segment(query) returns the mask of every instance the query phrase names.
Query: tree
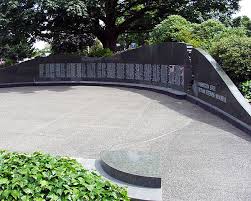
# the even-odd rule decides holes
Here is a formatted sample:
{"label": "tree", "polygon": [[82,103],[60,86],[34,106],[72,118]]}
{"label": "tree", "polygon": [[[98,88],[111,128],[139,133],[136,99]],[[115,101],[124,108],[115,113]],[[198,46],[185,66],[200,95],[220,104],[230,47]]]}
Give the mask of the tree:
{"label": "tree", "polygon": [[33,0],[36,2],[23,0],[10,0],[19,4],[34,4],[27,10],[23,11],[23,14],[28,15],[35,15],[37,21],[43,23],[35,23],[40,25],[36,27],[32,24],[31,29],[36,32],[36,34],[43,38],[51,38],[52,36],[64,34],[72,34],[76,35],[86,33],[90,33],[97,37],[102,43],[105,48],[115,49],[117,40],[119,35],[126,32],[146,32],[150,30],[167,16],[173,14],[179,14],[191,21],[203,21],[213,16],[230,15],[238,9],[239,0],[224,0],[220,1],[216,0],[208,0],[204,1],[198,0],[145,0],[59,0],[55,1],[47,0]]}
{"label": "tree", "polygon": [[[207,0],[205,1],[197,0],[138,0],[68,0],[56,1],[53,7],[53,14],[55,21],[60,21],[60,24],[68,25],[69,21],[73,21],[76,26],[74,27],[70,26],[72,30],[80,33],[87,32],[91,33],[97,37],[102,43],[105,48],[115,49],[118,36],[123,33],[129,32],[145,32],[149,31],[157,24],[169,15],[174,14],[179,14],[191,21],[202,21],[211,18],[212,16],[229,15],[229,16],[238,9],[239,0]],[[62,18],[62,12],[64,17]]]}
{"label": "tree", "polygon": [[83,53],[87,48],[87,46],[93,46],[95,37],[89,34],[76,35],[72,34],[62,34],[55,37],[54,37],[51,43],[51,47],[52,51],[53,54],[68,53]]}
{"label": "tree", "polygon": [[151,43],[156,44],[166,42],[189,42],[189,40],[192,36],[193,27],[191,23],[184,18],[178,15],[172,15],[168,17],[166,18],[168,19],[163,20],[160,24],[156,25],[150,35],[151,36],[150,41]]}
{"label": "tree", "polygon": [[31,56],[33,51],[32,46],[35,39],[34,36],[34,27],[30,26],[36,21],[39,22],[35,18],[35,14],[31,12],[34,7],[34,2],[30,1],[29,2],[24,2],[12,1],[2,0],[0,3],[0,58],[6,61],[12,61],[9,63],[15,63],[23,59]]}
{"label": "tree", "polygon": [[248,36],[251,37],[251,19],[249,17],[245,16],[241,16],[234,18],[232,21],[232,26],[235,27],[244,27],[247,31]]}
{"label": "tree", "polygon": [[121,46],[121,50],[129,48],[129,47],[131,43],[135,43],[138,45],[136,46],[141,46],[149,43],[149,33],[147,32],[141,32],[139,33],[124,33],[119,35],[117,43],[118,42]]}
{"label": "tree", "polygon": [[150,34],[150,42],[154,44],[165,42],[183,42],[188,43],[196,47],[201,47],[202,49],[210,51],[210,49],[213,43],[223,38],[230,37],[230,36],[239,38],[240,37],[245,37],[248,31],[242,27],[227,27],[219,21],[210,19],[201,23],[192,23],[188,21],[184,18],[180,16],[176,15],[171,15],[161,22],[160,24],[156,25],[152,32]]}
{"label": "tree", "polygon": [[[178,0],[54,0],[1,0],[0,6],[0,10],[5,10],[13,7],[17,8],[16,12],[11,14],[21,16],[18,21],[24,20],[20,25],[26,27],[30,35],[49,40],[58,40],[60,35],[71,35],[92,34],[100,40],[105,48],[109,48],[115,50],[117,40],[119,35],[125,33],[140,33],[149,32],[157,24],[168,16],[174,14],[178,14],[193,22],[200,22],[213,17],[229,16],[235,12],[239,7],[239,0]],[[9,16],[11,21],[15,19]],[[24,23],[26,21],[29,23]]]}

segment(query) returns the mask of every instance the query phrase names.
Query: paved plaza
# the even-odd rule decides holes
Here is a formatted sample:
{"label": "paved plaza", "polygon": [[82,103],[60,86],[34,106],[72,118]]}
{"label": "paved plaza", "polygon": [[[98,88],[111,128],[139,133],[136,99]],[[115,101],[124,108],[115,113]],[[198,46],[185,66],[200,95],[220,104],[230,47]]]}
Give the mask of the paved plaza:
{"label": "paved plaza", "polygon": [[0,149],[25,152],[42,151],[54,154],[82,158],[98,159],[100,151],[126,149],[159,153],[161,160],[163,195],[163,200],[211,200],[228,201],[251,200],[251,137],[244,133],[227,122],[195,105],[183,100],[178,100],[165,95],[144,90],[111,87],[83,86],[56,86],[52,87],[25,87],[0,89]]}

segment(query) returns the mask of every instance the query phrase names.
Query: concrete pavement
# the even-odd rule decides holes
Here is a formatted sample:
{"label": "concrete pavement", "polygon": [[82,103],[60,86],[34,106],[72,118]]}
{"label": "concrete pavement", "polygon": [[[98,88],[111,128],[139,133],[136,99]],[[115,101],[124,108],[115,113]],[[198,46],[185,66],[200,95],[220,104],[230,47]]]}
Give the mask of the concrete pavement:
{"label": "concrete pavement", "polygon": [[163,200],[217,200],[222,201],[251,200],[251,137],[247,135],[227,122],[195,105],[183,100],[179,100],[160,94],[143,90],[120,88],[81,86],[59,86],[57,87],[25,87],[0,89],[0,149],[6,149],[14,151],[32,152],[39,150],[53,154],[66,155],[78,158],[98,158],[101,151],[109,149],[113,150],[126,149],[160,153],[162,168]]}

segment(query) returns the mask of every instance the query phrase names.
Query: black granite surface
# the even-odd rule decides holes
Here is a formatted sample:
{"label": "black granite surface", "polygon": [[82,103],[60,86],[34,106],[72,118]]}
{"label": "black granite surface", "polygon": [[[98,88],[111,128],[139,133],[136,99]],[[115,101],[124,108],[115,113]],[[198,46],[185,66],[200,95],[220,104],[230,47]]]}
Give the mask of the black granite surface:
{"label": "black granite surface", "polygon": [[143,86],[152,90],[167,89],[162,91],[174,90],[189,94],[188,99],[203,106],[212,111],[249,133],[251,133],[251,107],[244,98],[233,83],[222,69],[211,56],[201,50],[195,49],[181,43],[163,43],[163,44],[151,46],[144,46],[140,48],[120,53],[108,58],[91,58],[72,55],[54,55],[43,58],[39,58],[0,70],[0,87],[6,87],[24,85],[35,85],[43,83],[60,84],[84,84],[84,82],[114,83],[129,84],[137,86]]}
{"label": "black granite surface", "polygon": [[106,173],[110,175],[114,178],[126,182],[130,184],[146,187],[157,188],[161,187],[160,164],[160,160],[157,154],[132,151],[106,151],[101,153],[101,163],[102,167]]}

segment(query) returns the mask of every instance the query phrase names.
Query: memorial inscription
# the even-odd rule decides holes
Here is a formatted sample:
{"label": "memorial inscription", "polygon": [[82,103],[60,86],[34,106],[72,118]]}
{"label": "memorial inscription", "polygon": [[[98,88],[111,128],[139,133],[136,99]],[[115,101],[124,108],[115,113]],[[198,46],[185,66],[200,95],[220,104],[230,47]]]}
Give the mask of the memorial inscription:
{"label": "memorial inscription", "polygon": [[161,68],[161,83],[166,84],[168,83],[168,74],[169,68],[168,70],[168,65],[162,65]]}
{"label": "memorial inscription", "polygon": [[125,79],[125,64],[121,63],[118,63],[117,66],[117,79]]}
{"label": "memorial inscription", "polygon": [[161,77],[160,74],[160,65],[154,65],[152,66],[153,72],[152,81],[154,82],[158,82],[156,83],[160,82]]}
{"label": "memorial inscription", "polygon": [[81,75],[82,73],[82,78],[86,78],[87,76],[87,64],[86,63],[82,63],[82,71]]}
{"label": "memorial inscription", "polygon": [[134,80],[134,74],[135,76],[134,68],[134,64],[126,64],[126,79],[130,80]]}
{"label": "memorial inscription", "polygon": [[[183,90],[184,84],[184,67],[180,66],[174,66],[154,64],[142,64],[120,63],[96,63],[90,62],[88,63],[62,63],[40,64],[39,67],[39,79],[42,80],[44,79],[48,80],[69,79],[73,81],[76,80],[82,80],[86,78],[100,80],[105,79],[120,80],[126,82],[126,80],[134,81],[145,83],[144,81],[148,81],[148,84],[154,83],[156,85],[164,86],[168,87],[168,84],[179,86],[181,90]],[[214,98],[220,99],[224,99],[216,94]],[[202,89],[199,89],[202,94]]]}
{"label": "memorial inscription", "polygon": [[145,64],[144,67],[144,79],[145,81],[149,81],[149,83],[152,79],[152,65],[150,64]]}
{"label": "memorial inscription", "polygon": [[177,66],[175,65],[171,65],[169,68],[169,84],[179,86],[184,86],[184,67]]}
{"label": "memorial inscription", "polygon": [[114,63],[107,63],[107,78],[113,79],[117,78],[114,76],[116,75],[115,70],[116,70],[115,67],[116,67]]}
{"label": "memorial inscription", "polygon": [[197,83],[198,93],[200,93],[210,97],[218,100],[224,103],[227,103],[227,98],[224,96],[217,93],[216,88],[217,90],[216,86],[208,84],[209,83],[199,82]]}
{"label": "memorial inscription", "polygon": [[77,63],[76,66],[76,76],[77,78],[81,78],[82,76],[81,70],[83,69],[81,69],[82,67],[81,63]]}
{"label": "memorial inscription", "polygon": [[87,66],[87,77],[90,78],[96,78],[96,63],[88,63]]}
{"label": "memorial inscription", "polygon": [[135,79],[138,80],[143,80],[144,72],[143,73],[144,69],[143,64],[135,64]]}

